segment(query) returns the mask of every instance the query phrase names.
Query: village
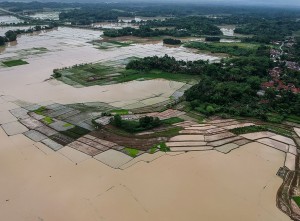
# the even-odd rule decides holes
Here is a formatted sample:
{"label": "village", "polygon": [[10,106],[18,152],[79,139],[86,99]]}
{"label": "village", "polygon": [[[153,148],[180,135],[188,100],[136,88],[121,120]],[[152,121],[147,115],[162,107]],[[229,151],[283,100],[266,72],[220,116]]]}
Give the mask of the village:
{"label": "village", "polygon": [[278,91],[282,90],[286,91],[290,91],[296,94],[300,93],[300,88],[295,86],[295,84],[290,82],[285,82],[281,79],[285,76],[283,76],[283,69],[286,68],[290,70],[296,71],[300,71],[300,65],[296,62],[283,59],[281,59],[287,56],[289,52],[285,52],[283,48],[287,48],[288,49],[294,46],[295,42],[295,38],[291,37],[286,40],[282,42],[281,41],[275,42],[273,42],[273,44],[278,46],[280,44],[279,49],[271,49],[270,52],[270,57],[273,62],[277,64],[276,65],[275,67],[269,70],[269,75],[271,79],[267,82],[262,83],[261,86],[262,91],[258,91],[258,95],[262,95],[264,94],[266,89],[270,88],[275,89]]}

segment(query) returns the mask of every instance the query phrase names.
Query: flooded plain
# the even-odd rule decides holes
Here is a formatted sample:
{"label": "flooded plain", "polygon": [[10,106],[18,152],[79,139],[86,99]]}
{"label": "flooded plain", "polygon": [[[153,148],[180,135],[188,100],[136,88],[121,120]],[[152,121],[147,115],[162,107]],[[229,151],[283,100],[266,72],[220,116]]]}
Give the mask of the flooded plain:
{"label": "flooded plain", "polygon": [[1,205],[0,212],[3,219],[12,221],[23,220],[71,220],[75,221],[118,220],[130,221],[135,220],[147,221],[158,220],[163,221],[167,220],[180,221],[187,219],[192,221],[201,219],[213,221],[226,220],[238,221],[242,220],[251,221],[286,221],[290,219],[275,207],[275,199],[278,188],[283,181],[275,174],[284,161],[284,154],[261,144],[252,143],[238,149],[227,155],[214,151],[200,152],[172,155],[165,155],[150,163],[140,162],[124,170],[116,170],[102,164],[92,158],[87,158],[79,164],[74,164],[62,155],[45,148],[42,144],[35,144],[22,135],[8,137],[0,130],[1,147],[0,164],[0,174],[6,179],[0,179],[0,186],[6,190],[0,192]]}
{"label": "flooded plain", "polygon": [[8,15],[0,15],[0,24],[14,24],[21,23],[24,21],[16,17]]}
{"label": "flooded plain", "polygon": [[[18,98],[31,102],[43,102],[49,100],[58,101],[63,103],[82,102],[97,101],[113,103],[122,103],[126,105],[142,100],[155,97],[159,97],[159,102],[169,98],[176,90],[184,85],[178,82],[171,82],[163,80],[139,81],[135,81],[123,84],[104,86],[95,86],[83,88],[74,88],[56,81],[57,80],[47,81],[53,72],[53,69],[67,67],[77,64],[93,62],[121,61],[127,58],[136,57],[141,57],[157,55],[161,56],[168,54],[173,56],[178,59],[187,60],[207,59],[214,61],[220,58],[204,54],[196,54],[191,50],[183,47],[177,48],[173,48],[165,47],[162,43],[156,44],[134,45],[126,47],[116,48],[105,50],[98,49],[88,42],[97,39],[101,39],[102,32],[82,29],[60,28],[52,31],[45,31],[30,35],[23,35],[19,37],[16,43],[5,48],[5,51],[0,54],[0,60],[18,59],[22,59],[28,62],[29,64],[10,68],[6,67],[0,67],[1,72],[0,79],[0,86],[2,93],[11,95]],[[33,53],[31,50],[43,48],[40,53]]]}
{"label": "flooded plain", "polygon": [[51,20],[59,20],[59,13],[61,12],[40,12],[38,13],[34,13],[36,14],[28,15],[32,18],[37,19],[41,19],[46,20],[44,19]]}
{"label": "flooded plain", "polygon": [[[162,221],[203,220],[215,221],[224,220],[241,221],[286,221],[290,219],[278,210],[275,203],[276,193],[282,181],[276,174],[278,168],[284,165],[285,153],[279,151],[260,143],[253,142],[234,150],[229,155],[214,151],[181,153],[169,153],[150,163],[140,162],[124,170],[117,170],[100,163],[95,159],[88,157],[76,164],[65,157],[64,153],[55,152],[41,143],[32,141],[22,135],[8,136],[0,127],[0,184],[2,188],[0,192],[1,207],[0,212],[3,219],[12,221],[25,220],[71,220],[75,221],[120,220]],[[103,50],[96,48],[90,41],[100,39],[101,31],[65,28],[59,28],[55,30],[20,36],[16,42],[7,46],[0,54],[0,61],[15,59],[24,59],[29,64],[12,67],[0,66],[0,95],[5,95],[6,100],[12,97],[26,102],[41,103],[50,101],[64,104],[96,101],[108,103],[116,107],[125,107],[144,100],[157,103],[167,100],[174,92],[182,87],[185,83],[163,80],[135,81],[121,84],[75,88],[52,79],[48,80],[53,72],[53,69],[67,67],[77,64],[95,62],[121,62],[132,57],[161,56],[167,54],[183,60],[202,60],[219,61],[219,57],[197,53],[193,50],[181,47],[166,47],[162,43],[150,44],[134,44],[130,46]],[[13,103],[0,101],[0,113],[14,108]],[[0,123],[8,123],[9,117],[1,114]],[[40,48],[41,53],[31,52]]]}

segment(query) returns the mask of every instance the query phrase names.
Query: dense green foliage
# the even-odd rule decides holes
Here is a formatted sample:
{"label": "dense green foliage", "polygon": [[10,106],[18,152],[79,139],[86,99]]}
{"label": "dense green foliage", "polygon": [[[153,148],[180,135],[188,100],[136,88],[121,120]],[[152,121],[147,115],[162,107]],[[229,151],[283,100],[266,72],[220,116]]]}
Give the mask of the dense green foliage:
{"label": "dense green foliage", "polygon": [[[219,28],[206,19],[204,19],[201,17],[183,17],[181,18],[172,18],[161,21],[159,20],[150,21],[146,22],[137,29],[129,27],[117,30],[115,29],[106,30],[104,33],[105,36],[111,37],[128,36],[132,35],[133,36],[143,37],[166,36],[183,37],[188,36],[211,35],[223,35]],[[163,29],[159,29],[159,27],[167,27]]]}
{"label": "dense green foliage", "polygon": [[210,37],[206,37],[205,40],[205,41],[216,42],[220,42],[221,38],[220,37],[208,36]]}
{"label": "dense green foliage", "polygon": [[108,37],[115,37],[128,36],[147,37],[167,36],[182,37],[190,36],[190,35],[186,30],[166,29],[153,29],[146,25],[142,25],[137,29],[129,27],[128,27],[121,29],[112,29],[104,31],[104,35]]}
{"label": "dense green foliage", "polygon": [[106,8],[106,10],[102,10],[90,8],[85,8],[87,9],[78,9],[64,12],[60,13],[59,18],[61,20],[67,21],[77,25],[88,25],[94,22],[111,21],[118,21],[118,17],[132,17],[132,13],[117,10]]}
{"label": "dense green foliage", "polygon": [[229,131],[237,135],[239,135],[249,133],[259,132],[264,131],[268,131],[288,137],[292,137],[292,135],[291,131],[288,130],[280,127],[280,126],[281,125],[277,126],[267,124],[265,125],[256,125],[239,128],[232,129]]}
{"label": "dense green foliage", "polygon": [[225,113],[237,116],[252,117],[259,117],[265,120],[271,119],[267,113],[278,113],[284,116],[291,114],[299,114],[300,110],[300,95],[292,93],[291,91],[276,91],[272,89],[268,89],[265,95],[261,97],[257,96],[257,92],[263,79],[268,77],[267,72],[268,68],[272,65],[267,57],[244,57],[242,58],[235,58],[221,63],[221,66],[214,65],[214,67],[210,72],[205,74],[200,82],[188,90],[185,94],[188,101],[190,100],[191,108],[204,114],[208,114]]}
{"label": "dense green foliage", "polygon": [[268,127],[262,126],[256,126],[255,125],[251,126],[244,127],[232,129],[229,131],[235,134],[238,135],[249,133],[251,133],[265,131],[269,130],[266,128]]}
{"label": "dense green foliage", "polygon": [[117,127],[129,132],[139,132],[147,130],[152,129],[161,125],[161,121],[156,117],[150,117],[146,116],[139,119],[139,121],[127,120],[122,120],[121,116],[117,114],[117,115],[114,116],[111,121],[111,124]]}
{"label": "dense green foliage", "polygon": [[[231,43],[215,43],[195,42],[190,42],[186,44],[185,43],[185,47],[194,48],[199,50],[208,51],[212,53],[224,53],[235,56],[247,56],[252,55],[256,53],[259,46],[255,44]],[[264,49],[267,50],[267,48]]]}
{"label": "dense green foliage", "polygon": [[300,21],[296,21],[295,19],[278,17],[278,18],[267,19],[261,18],[259,22],[245,24],[235,29],[235,33],[242,34],[251,35],[255,35],[251,38],[245,38],[247,39],[243,40],[247,42],[254,41],[262,43],[268,43],[271,41],[283,40],[286,36],[291,36],[294,31],[298,31],[300,28]]}
{"label": "dense green foliage", "polygon": [[0,46],[1,46],[5,45],[6,39],[5,37],[1,36],[0,37]]}
{"label": "dense green foliage", "polygon": [[177,45],[181,44],[181,40],[169,38],[165,38],[167,39],[163,39],[163,42],[164,44]]}
{"label": "dense green foliage", "polygon": [[208,66],[208,61],[198,60],[200,61],[181,61],[183,60],[178,61],[173,57],[171,57],[167,55],[163,56],[165,57],[152,56],[154,57],[146,57],[142,59],[137,60],[133,60],[128,63],[126,67],[126,69],[140,70],[144,70],[145,71],[155,69],[160,70],[171,73],[179,73],[194,74],[201,73],[202,70],[207,68],[209,65]]}
{"label": "dense green foliage", "polygon": [[214,23],[212,19],[207,19],[206,17],[192,16],[187,16],[189,17],[171,18],[168,19],[160,21],[162,20],[147,21],[149,22],[145,23],[153,28],[160,27],[172,27],[176,30],[184,30],[190,35],[222,35],[222,33],[218,27],[214,25]]}
{"label": "dense green foliage", "polygon": [[177,123],[183,122],[184,120],[180,118],[176,117],[171,117],[173,118],[170,118],[163,120],[162,121],[163,124],[170,124],[171,125]]}
{"label": "dense green foliage", "polygon": [[182,61],[178,61],[174,58],[168,56],[160,57],[154,56],[128,62],[127,69],[146,70],[156,69],[165,71],[171,73],[183,73],[202,76],[200,82],[185,92],[186,99],[190,102],[191,109],[206,115],[220,114],[224,113],[237,116],[252,117],[259,117],[265,120],[271,119],[269,113],[278,113],[284,116],[291,114],[300,114],[300,95],[292,93],[291,91],[276,91],[272,89],[267,90],[263,97],[258,97],[257,92],[260,88],[261,83],[265,81],[269,78],[268,71],[273,65],[268,56],[265,56],[266,51],[266,47],[259,47],[253,56],[234,58],[223,60],[219,63],[210,64],[204,61],[193,61],[188,62]]}
{"label": "dense green foliage", "polygon": [[112,29],[104,31],[104,35],[110,37],[130,36],[145,37],[167,36],[183,37],[188,36],[189,36],[189,33],[188,32],[184,30],[166,29],[153,29],[146,25],[142,25],[137,29],[129,27],[124,28],[120,29]]}

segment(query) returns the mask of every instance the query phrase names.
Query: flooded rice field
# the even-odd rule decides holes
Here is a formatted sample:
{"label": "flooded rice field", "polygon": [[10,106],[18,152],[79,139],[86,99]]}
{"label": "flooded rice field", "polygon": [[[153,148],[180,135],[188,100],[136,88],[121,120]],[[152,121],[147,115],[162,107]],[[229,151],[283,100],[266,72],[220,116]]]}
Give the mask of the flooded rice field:
{"label": "flooded rice field", "polygon": [[33,26],[2,26],[4,27],[0,27],[0,36],[4,36],[5,33],[10,30],[26,30],[30,28],[33,28]]}
{"label": "flooded rice field", "polygon": [[7,15],[0,15],[0,24],[15,24],[23,22],[24,21],[13,16]]}
{"label": "flooded rice field", "polygon": [[[181,221],[187,218],[192,221],[196,221],[201,217],[206,220],[217,221],[221,219],[226,220],[238,221],[242,220],[249,221],[285,221],[290,220],[275,207],[275,199],[278,188],[283,181],[275,174],[284,161],[284,154],[261,144],[253,143],[247,145],[226,155],[216,151],[170,154],[156,156],[156,160],[150,163],[141,161],[125,170],[116,170],[101,163],[95,159],[71,148],[63,149],[56,152],[40,143],[36,143],[21,135],[9,137],[0,129],[1,148],[0,163],[0,173],[6,178],[0,180],[0,184],[6,191],[0,194],[5,203],[0,209],[3,218],[7,220],[32,220],[36,219],[53,220],[95,221],[100,217],[104,220],[132,220],[151,221],[161,216],[165,220]],[[73,163],[65,156],[71,156],[80,163]],[[111,157],[118,158],[107,152]],[[18,207],[18,213],[14,212]],[[119,208],[117,214],[115,208]]]}
{"label": "flooded rice field", "polygon": [[46,20],[44,19],[51,20],[59,20],[59,12],[38,12],[40,13],[36,13],[32,15],[30,15],[31,18],[40,19]]}
{"label": "flooded rice field", "polygon": [[97,23],[93,23],[92,26],[92,27],[96,28],[113,29],[121,29],[126,27],[137,28],[138,28],[138,25],[133,24],[129,23],[113,22],[101,22]]}
{"label": "flooded rice field", "polygon": [[168,18],[164,17],[145,17],[137,16],[135,17],[120,17],[118,18],[119,22],[131,23],[133,21],[138,22],[152,20],[162,20],[162,21]]}
{"label": "flooded rice field", "polygon": [[[179,221],[185,220],[198,221],[200,216],[203,220],[262,221],[285,221],[289,219],[276,208],[275,200],[277,191],[282,181],[276,174],[279,168],[285,164],[289,167],[293,166],[295,148],[291,140],[272,133],[263,133],[236,137],[225,129],[236,125],[236,121],[212,122],[210,126],[184,122],[185,130],[170,141],[175,152],[167,153],[144,154],[139,158],[133,159],[114,146],[107,148],[110,143],[89,135],[73,141],[67,146],[54,142],[49,138],[62,139],[56,132],[74,127],[62,120],[73,118],[74,124],[86,119],[86,115],[79,114],[75,109],[56,104],[69,104],[91,102],[102,102],[111,107],[126,108],[136,108],[168,101],[174,93],[184,87],[185,83],[159,79],[135,81],[119,84],[76,88],[53,79],[49,80],[54,69],[72,66],[76,64],[95,62],[117,63],[133,57],[160,56],[167,54],[183,60],[202,60],[219,61],[219,57],[199,53],[183,47],[166,47],[162,43],[148,44],[135,44],[125,47],[111,48],[103,50],[94,46],[91,41],[101,39],[102,32],[82,29],[63,28],[20,36],[16,42],[11,43],[0,51],[0,61],[22,59],[29,64],[11,67],[0,66],[0,173],[6,179],[0,179],[0,184],[5,191],[0,192],[3,205],[0,209],[1,216],[6,220],[72,220],[76,221],[117,220],[135,220],[148,221],[157,219]],[[48,126],[43,125],[38,115],[30,112],[41,106],[50,106],[56,110],[50,114],[55,118],[64,116]],[[188,148],[200,151],[192,153],[183,153]],[[161,117],[171,114],[162,112]],[[88,141],[92,147],[81,142]],[[26,105],[29,101],[34,104],[30,106]],[[202,134],[204,131],[212,134]]]}
{"label": "flooded rice field", "polygon": [[68,67],[77,64],[93,62],[98,62],[117,61],[132,57],[141,57],[157,55],[161,56],[168,54],[173,56],[178,59],[189,60],[208,59],[214,61],[220,58],[203,54],[195,54],[192,50],[181,47],[179,48],[171,48],[165,47],[162,43],[156,44],[133,45],[128,47],[114,48],[107,50],[101,50],[96,48],[88,42],[93,40],[100,39],[101,31],[97,31],[81,29],[63,28],[59,28],[51,31],[45,31],[28,35],[23,35],[18,38],[17,42],[6,47],[4,51],[0,53],[0,61],[14,59],[22,59],[29,63],[25,65],[12,67],[0,67],[1,72],[0,79],[0,87],[2,92],[21,98],[26,101],[41,102],[49,100],[58,100],[63,103],[98,101],[113,103],[118,107],[125,106],[136,103],[143,100],[151,99],[151,103],[162,102],[167,99],[177,90],[183,86],[183,83],[162,80],[140,81],[136,81],[118,85],[97,86],[82,88],[74,88],[64,84],[55,80],[47,81],[55,68]]}

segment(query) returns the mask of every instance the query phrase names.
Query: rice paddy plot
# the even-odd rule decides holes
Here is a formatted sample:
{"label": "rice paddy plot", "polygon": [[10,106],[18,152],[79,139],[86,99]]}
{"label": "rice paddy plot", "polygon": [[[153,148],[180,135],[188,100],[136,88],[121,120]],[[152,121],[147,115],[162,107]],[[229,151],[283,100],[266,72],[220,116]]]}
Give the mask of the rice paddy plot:
{"label": "rice paddy plot", "polygon": [[279,150],[284,152],[288,152],[289,147],[288,145],[275,140],[273,140],[269,138],[261,138],[263,139],[258,139],[257,142],[264,144],[271,147]]}
{"label": "rice paddy plot", "polygon": [[39,132],[34,130],[31,130],[26,132],[25,131],[24,135],[32,140],[36,142],[39,142],[43,140],[47,139],[47,137]]}
{"label": "rice paddy plot", "polygon": [[10,110],[11,114],[15,116],[16,118],[20,119],[24,119],[29,118],[28,112],[29,111],[23,108],[18,108],[16,109]]}
{"label": "rice paddy plot", "polygon": [[62,133],[58,133],[50,137],[52,140],[64,146],[65,146],[74,141],[74,139],[65,135],[61,134]]}
{"label": "rice paddy plot", "polygon": [[18,122],[12,122],[10,123],[4,124],[1,126],[4,131],[5,131],[7,135],[11,136],[24,133],[25,132],[29,130],[25,127],[25,126]]}
{"label": "rice paddy plot", "polygon": [[123,165],[127,163],[131,160],[133,159],[133,158],[125,154],[115,150],[110,149],[102,153],[95,156],[94,158],[99,161],[105,164],[110,167],[115,168],[119,168]]}
{"label": "rice paddy plot", "polygon": [[40,127],[44,126],[43,125],[41,122],[31,117],[27,118],[19,121],[28,128],[30,129],[34,129]]}
{"label": "rice paddy plot", "polygon": [[17,118],[14,116],[8,111],[4,111],[0,112],[0,125],[3,124],[9,123],[12,122],[17,121]]}
{"label": "rice paddy plot", "polygon": [[58,132],[45,125],[44,126],[36,128],[35,130],[36,130],[45,135],[48,137],[54,136],[53,135],[58,133]]}
{"label": "rice paddy plot", "polygon": [[214,148],[210,146],[190,146],[188,147],[172,147],[169,149],[173,152],[181,152],[196,151],[206,151],[211,150]]}
{"label": "rice paddy plot", "polygon": [[107,66],[101,63],[98,63],[94,64],[89,64],[77,65],[66,70],[56,70],[53,72],[58,73],[62,76],[57,78],[58,80],[62,80],[63,82],[68,84],[69,82],[64,81],[66,77],[68,79],[69,79],[77,84],[85,86],[102,85],[109,84],[121,75],[120,73],[120,69],[116,67]]}
{"label": "rice paddy plot", "polygon": [[26,108],[27,107],[33,105],[32,103],[25,101],[17,99],[12,99],[14,100],[10,101],[14,103],[20,107],[24,108],[25,110]]}
{"label": "rice paddy plot", "polygon": [[77,164],[82,162],[91,158],[92,157],[82,152],[76,150],[70,147],[66,146],[67,147],[61,148],[62,149],[58,150],[58,153],[62,154],[64,156],[74,163],[76,163]]}
{"label": "rice paddy plot", "polygon": [[239,145],[232,143],[228,143],[230,144],[226,144],[215,148],[215,150],[216,150],[225,154],[226,154],[235,149],[239,147]]}
{"label": "rice paddy plot", "polygon": [[244,139],[243,138],[238,136],[236,137],[232,137],[224,139],[218,140],[216,141],[208,142],[208,145],[210,145],[214,147],[222,146],[223,145],[234,142],[238,140]]}
{"label": "rice paddy plot", "polygon": [[74,139],[76,139],[80,138],[80,137],[85,135],[89,133],[90,131],[84,128],[83,128],[76,126],[73,128],[69,129],[65,131],[61,131],[61,133],[65,135]]}
{"label": "rice paddy plot", "polygon": [[23,65],[28,64],[29,63],[23,60],[19,59],[17,60],[12,60],[2,61],[2,64],[6,66],[7,67],[11,67]]}
{"label": "rice paddy plot", "polygon": [[64,107],[66,108],[62,108],[58,110],[55,110],[46,114],[49,116],[52,117],[57,117],[61,115],[66,114],[70,112],[74,111],[74,109],[68,108]]}
{"label": "rice paddy plot", "polygon": [[92,147],[88,145],[78,141],[73,141],[75,142],[70,143],[68,146],[72,148],[82,152],[90,156],[94,156],[102,152],[102,151],[96,148]]}
{"label": "rice paddy plot", "polygon": [[56,142],[52,140],[47,138],[48,139],[42,140],[43,145],[44,144],[53,150],[56,151],[62,148],[63,148],[63,146]]}
{"label": "rice paddy plot", "polygon": [[63,121],[55,120],[53,123],[49,124],[49,128],[50,127],[55,130],[58,131],[66,131],[75,127],[74,125],[68,123]]}

